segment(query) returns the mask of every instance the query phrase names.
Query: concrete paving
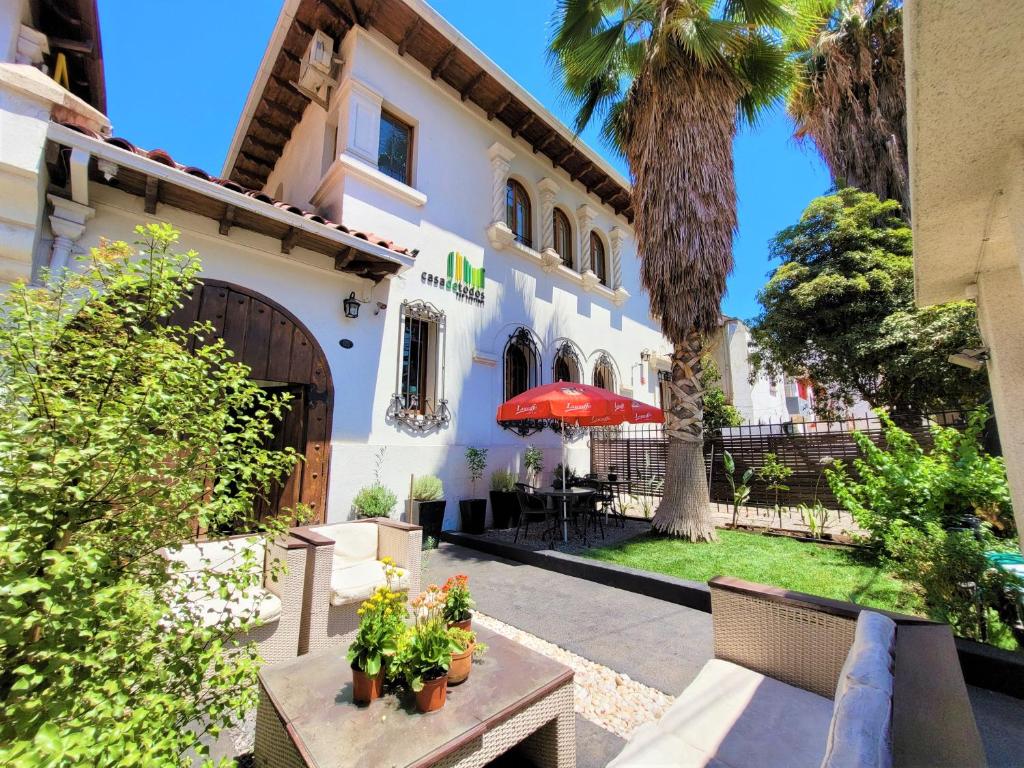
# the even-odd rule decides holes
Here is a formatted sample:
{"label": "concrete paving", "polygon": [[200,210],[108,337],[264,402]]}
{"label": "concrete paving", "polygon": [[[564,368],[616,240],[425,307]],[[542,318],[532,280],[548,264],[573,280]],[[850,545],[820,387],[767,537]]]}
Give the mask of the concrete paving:
{"label": "concrete paving", "polygon": [[612,587],[505,560],[449,543],[427,554],[423,584],[442,583],[451,574],[464,573],[470,577],[470,586],[480,611],[673,696],[686,687],[713,655],[711,616],[706,613]]}

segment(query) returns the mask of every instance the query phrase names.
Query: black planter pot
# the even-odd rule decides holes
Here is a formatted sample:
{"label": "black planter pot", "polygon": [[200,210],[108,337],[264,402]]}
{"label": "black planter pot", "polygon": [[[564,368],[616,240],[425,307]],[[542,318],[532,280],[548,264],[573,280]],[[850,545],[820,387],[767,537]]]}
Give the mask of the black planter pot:
{"label": "black planter pot", "polygon": [[519,510],[517,497],[515,491],[489,491],[492,511],[492,526],[496,529],[504,529],[512,527],[518,523]]}
{"label": "black planter pot", "polygon": [[485,530],[486,499],[466,499],[459,502],[461,521],[461,531],[476,535],[483,534]]}
{"label": "black planter pot", "polygon": [[442,499],[433,501],[424,501],[418,502],[419,508],[418,523],[423,529],[423,538],[432,537],[439,540],[442,530],[446,504],[446,500]]}

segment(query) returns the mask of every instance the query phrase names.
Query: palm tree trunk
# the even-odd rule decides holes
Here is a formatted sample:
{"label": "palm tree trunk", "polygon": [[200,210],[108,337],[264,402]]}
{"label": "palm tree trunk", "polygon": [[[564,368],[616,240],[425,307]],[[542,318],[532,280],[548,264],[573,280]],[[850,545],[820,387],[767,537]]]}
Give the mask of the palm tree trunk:
{"label": "palm tree trunk", "polygon": [[668,438],[666,474],[662,500],[651,523],[655,531],[693,541],[716,541],[716,536],[710,507],[703,448],[703,390],[700,383],[703,340],[700,333],[690,333],[683,342],[674,344],[670,387],[671,403],[665,417],[665,433]]}

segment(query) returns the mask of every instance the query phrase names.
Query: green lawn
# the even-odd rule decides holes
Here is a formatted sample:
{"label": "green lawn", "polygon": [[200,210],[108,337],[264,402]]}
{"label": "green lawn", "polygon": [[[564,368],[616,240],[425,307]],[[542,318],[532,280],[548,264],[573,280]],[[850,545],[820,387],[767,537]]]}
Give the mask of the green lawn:
{"label": "green lawn", "polygon": [[858,552],[844,547],[812,544],[791,539],[736,531],[718,530],[720,541],[715,544],[694,544],[664,537],[646,536],[615,546],[594,549],[585,554],[591,558],[701,582],[719,575],[727,575],[751,581],[900,612],[923,614],[923,604],[904,584]]}

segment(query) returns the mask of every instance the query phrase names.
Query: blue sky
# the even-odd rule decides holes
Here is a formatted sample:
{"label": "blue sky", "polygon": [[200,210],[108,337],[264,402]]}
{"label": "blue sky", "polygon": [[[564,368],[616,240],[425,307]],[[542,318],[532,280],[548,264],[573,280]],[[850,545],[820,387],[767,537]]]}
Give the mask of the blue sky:
{"label": "blue sky", "polygon": [[[116,133],[145,148],[164,148],[178,161],[219,174],[238,116],[278,14],[279,0],[99,0],[109,113]],[[748,319],[757,313],[756,293],[768,272],[767,243],[776,231],[796,221],[807,202],[830,187],[827,171],[814,152],[793,142],[789,119],[780,111],[765,118],[756,130],[746,130],[735,140],[739,229],[734,248],[736,264],[722,308],[726,313]],[[431,0],[434,7],[468,38],[565,122],[571,122],[571,112],[562,102],[544,52],[554,0],[529,0],[512,4],[471,0]],[[625,167],[588,131],[583,138],[625,172]]]}

